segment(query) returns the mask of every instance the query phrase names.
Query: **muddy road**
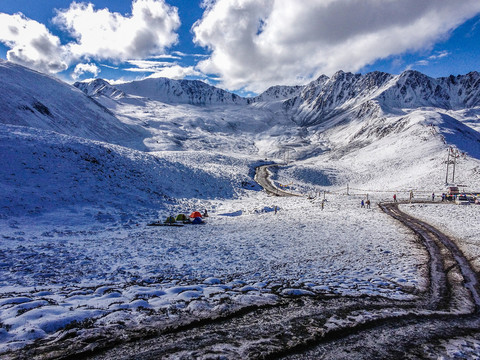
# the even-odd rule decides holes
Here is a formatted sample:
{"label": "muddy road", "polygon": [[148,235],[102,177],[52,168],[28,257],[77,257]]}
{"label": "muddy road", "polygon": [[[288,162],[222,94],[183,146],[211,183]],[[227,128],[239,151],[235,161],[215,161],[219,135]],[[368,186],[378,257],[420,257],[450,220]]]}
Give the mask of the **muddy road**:
{"label": "muddy road", "polygon": [[[410,229],[427,250],[429,257],[427,278],[428,286],[424,292],[415,292],[411,300],[394,300],[372,296],[350,297],[335,296],[281,297],[280,301],[273,305],[246,308],[216,317],[143,331],[102,334],[70,339],[66,338],[25,349],[18,358],[125,359],[275,359],[281,358],[292,359],[427,359],[445,356],[446,344],[451,341],[467,339],[480,340],[480,291],[478,275],[452,239],[428,224],[400,211],[397,204],[378,204],[383,211]],[[267,168],[257,171],[256,179],[262,186],[269,182]],[[293,196],[289,193],[272,191],[278,196]]]}

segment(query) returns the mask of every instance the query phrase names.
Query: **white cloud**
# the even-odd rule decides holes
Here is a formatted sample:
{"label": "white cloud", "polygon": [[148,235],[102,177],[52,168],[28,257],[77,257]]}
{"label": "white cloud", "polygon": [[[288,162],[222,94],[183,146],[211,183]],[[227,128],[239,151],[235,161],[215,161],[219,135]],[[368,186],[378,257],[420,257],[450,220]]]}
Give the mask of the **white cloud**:
{"label": "white cloud", "polygon": [[446,51],[437,52],[436,54],[430,56],[428,59],[433,60],[441,59],[442,58],[446,57],[450,55],[450,52]]}
{"label": "white cloud", "polygon": [[126,62],[128,63],[134,66],[134,67],[122,69],[125,71],[145,73],[153,73],[147,77],[150,78],[155,78],[164,77],[174,79],[182,79],[188,76],[205,77],[202,73],[197,70],[192,66],[187,66],[185,67],[176,63],[156,61],[150,60],[130,60]]}
{"label": "white cloud", "polygon": [[180,24],[177,8],[167,5],[164,0],[133,0],[131,15],[127,16],[115,12],[111,12],[107,9],[96,10],[92,4],[73,2],[68,9],[58,10],[53,22],[67,31],[76,41],[69,44],[69,48],[73,56],[82,57],[90,57],[96,59],[125,60],[133,58],[140,58],[164,52],[166,47],[173,45],[177,42],[176,30]]}
{"label": "white cloud", "polygon": [[198,68],[205,73],[218,74],[222,79],[222,86],[231,89],[244,88],[248,90],[260,91],[271,85],[301,83],[325,73],[329,76],[338,70],[356,71],[378,59],[431,47],[435,42],[448,36],[450,31],[468,19],[480,12],[480,2],[476,0],[453,1],[449,0],[422,1],[414,0],[301,0],[295,2],[288,0],[206,0],[204,16],[193,27],[196,43],[211,50],[211,57],[199,63]]}
{"label": "white cloud", "polygon": [[117,70],[120,68],[117,66],[113,66],[105,64],[101,63],[103,64],[100,64],[100,66],[105,67],[111,69]]}
{"label": "white cloud", "polygon": [[95,78],[98,74],[99,74],[100,70],[95,64],[90,63],[86,63],[84,64],[77,64],[72,75],[72,79],[76,80],[81,76],[86,73],[90,73],[94,75]]}
{"label": "white cloud", "polygon": [[51,73],[56,73],[65,70],[68,66],[67,53],[60,43],[60,39],[56,36],[52,35],[48,29],[42,24],[27,18],[22,13],[11,15],[0,13],[0,41],[10,48],[7,52],[7,59],[42,72]]}
{"label": "white cloud", "polygon": [[180,65],[172,65],[174,66],[165,67],[156,71],[156,72],[147,78],[155,78],[164,77],[177,80],[182,79],[188,76],[204,77],[202,73],[198,71],[192,66],[184,67]]}
{"label": "white cloud", "polygon": [[136,67],[137,71],[142,71],[147,70],[154,71],[160,68],[162,68],[166,66],[170,66],[173,64],[169,62],[164,62],[148,60],[130,60],[126,62]]}
{"label": "white cloud", "polygon": [[178,53],[176,50],[174,53],[173,51],[173,55],[171,54],[166,54],[154,56],[152,56],[149,58],[156,59],[168,59],[179,60],[182,58]]}
{"label": "white cloud", "polygon": [[416,62],[415,65],[420,66],[427,66],[429,65],[429,61],[427,60],[420,60]]}
{"label": "white cloud", "polygon": [[114,85],[123,84],[131,81],[131,79],[128,79],[120,78],[118,79],[103,79],[106,80],[109,84]]}
{"label": "white cloud", "polygon": [[[96,10],[93,4],[72,2],[68,9],[58,10],[56,15],[52,22],[68,33],[74,41],[62,45],[60,39],[49,31],[45,25],[27,18],[22,14],[11,15],[0,13],[0,41],[10,48],[7,54],[7,59],[38,70],[49,73],[57,73],[65,70],[72,64],[80,62],[95,60],[111,60],[120,62],[133,58],[142,58],[152,55],[159,55],[164,54],[166,48],[176,43],[178,36],[176,32],[180,24],[177,8],[167,5],[164,0],[132,0],[132,13],[127,16],[104,9]],[[81,63],[73,72],[73,78],[81,75],[82,71],[96,73],[92,66],[88,69]]]}

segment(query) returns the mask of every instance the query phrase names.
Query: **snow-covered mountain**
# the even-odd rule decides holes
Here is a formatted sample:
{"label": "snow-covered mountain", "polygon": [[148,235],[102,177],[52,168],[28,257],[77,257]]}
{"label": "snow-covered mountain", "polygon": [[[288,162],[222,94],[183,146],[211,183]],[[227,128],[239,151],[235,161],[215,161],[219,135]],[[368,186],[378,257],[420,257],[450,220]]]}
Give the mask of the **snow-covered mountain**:
{"label": "snow-covered mountain", "polygon": [[247,100],[237,95],[209,85],[201,81],[195,80],[174,80],[166,78],[149,78],[143,80],[124,83],[113,86],[104,80],[98,79],[88,82],[78,82],[73,85],[80,89],[89,96],[102,95],[117,98],[123,96],[125,93],[167,103],[201,105],[217,105],[238,104],[243,105],[247,104]]}
{"label": "snow-covered mountain", "polygon": [[[98,81],[75,85],[113,111],[126,122],[135,117],[143,119],[148,126],[152,135],[145,143],[153,150],[186,150],[194,148],[224,152],[230,149],[266,157],[281,158],[288,152],[293,159],[306,159],[326,153],[337,159],[359,151],[385,138],[395,142],[394,137],[404,138],[416,133],[419,139],[425,139],[431,129],[427,125],[438,124],[434,131],[440,134],[435,140],[441,148],[451,145],[476,158],[477,151],[480,110],[480,75],[475,72],[460,76],[435,79],[415,71],[406,71],[398,76],[380,72],[374,72],[363,75],[339,71],[333,77],[321,76],[305,86],[274,86],[254,98],[246,98],[242,107],[219,101],[209,103],[186,100],[184,92],[171,90],[181,84],[197,85],[199,82],[176,82],[164,79],[153,79],[125,84],[118,88]],[[195,87],[196,98],[204,99],[210,97],[213,90],[209,85]],[[207,105],[202,107],[188,107],[186,103]],[[190,139],[200,137],[205,141],[191,143]],[[138,102],[138,96],[142,96],[142,101]]]}
{"label": "snow-covered mountain", "polygon": [[374,72],[363,75],[339,71],[330,78],[322,77],[304,87],[300,93],[284,101],[283,108],[296,122],[302,125],[312,125],[320,123],[339,114],[356,108],[357,112],[371,112],[373,107],[377,107],[388,113],[394,113],[401,109],[413,109],[421,107],[427,107],[438,108],[442,110],[457,110],[476,107],[480,105],[480,74],[474,72],[461,76],[434,79],[416,71],[407,71],[397,76],[380,72]]}
{"label": "snow-covered mountain", "polygon": [[129,146],[141,150],[146,149],[140,140],[143,136],[144,131],[139,127],[126,124],[118,120],[111,111],[77,89],[57,79],[0,59],[0,123],[7,124],[25,126],[41,129],[55,131],[64,134]]}
{"label": "snow-covered mountain", "polygon": [[468,74],[435,79],[415,71],[407,71],[397,76],[380,72],[374,72],[363,75],[339,71],[330,78],[323,75],[305,86],[274,86],[254,98],[242,98],[234,94],[216,88],[199,81],[183,80],[179,81],[162,78],[137,81],[113,86],[100,79],[74,85],[91,97],[105,96],[114,99],[119,99],[129,94],[169,104],[226,105],[235,104],[252,106],[286,114],[291,119],[301,126],[309,126],[317,124],[354,108],[359,115],[381,111],[395,113],[401,109],[413,109],[421,107],[430,107],[445,110],[458,110],[480,106],[480,73],[472,72]]}
{"label": "snow-covered mountain", "polygon": [[125,97],[125,93],[109,83],[105,80],[101,79],[97,79],[87,82],[77,82],[73,85],[89,96],[93,97],[101,95],[115,99],[119,99]]}

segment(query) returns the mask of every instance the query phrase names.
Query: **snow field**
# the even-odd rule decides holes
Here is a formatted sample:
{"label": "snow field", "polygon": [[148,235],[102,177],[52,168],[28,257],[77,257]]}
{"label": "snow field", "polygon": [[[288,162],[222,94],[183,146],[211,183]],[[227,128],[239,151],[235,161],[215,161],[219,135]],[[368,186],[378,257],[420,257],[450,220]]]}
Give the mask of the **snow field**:
{"label": "snow field", "polygon": [[401,210],[409,214],[427,222],[439,229],[456,240],[457,245],[470,261],[476,271],[480,273],[480,205],[456,205],[447,201],[447,203],[431,204],[412,204],[399,206]]}
{"label": "snow field", "polygon": [[[64,328],[88,326],[97,327],[145,321],[150,316],[156,316],[168,322],[173,317],[221,312],[227,302],[236,307],[275,302],[280,296],[321,295],[381,296],[397,299],[409,299],[411,288],[424,288],[421,272],[426,260],[426,254],[410,235],[374,206],[370,209],[360,209],[358,198],[330,195],[322,212],[319,201],[310,201],[305,198],[272,198],[259,191],[240,200],[211,200],[201,203],[211,211],[206,225],[175,227],[146,227],[150,220],[122,227],[115,222],[96,223],[93,227],[73,226],[63,229],[52,220],[44,218],[43,225],[34,225],[18,221],[14,227],[1,227],[4,246],[0,252],[0,336],[1,350],[23,346],[34,339],[46,337]],[[162,218],[182,206],[178,204],[158,215]],[[199,206],[200,202],[185,202],[184,206]],[[186,213],[194,209],[184,207]],[[276,205],[279,213],[273,213]]]}

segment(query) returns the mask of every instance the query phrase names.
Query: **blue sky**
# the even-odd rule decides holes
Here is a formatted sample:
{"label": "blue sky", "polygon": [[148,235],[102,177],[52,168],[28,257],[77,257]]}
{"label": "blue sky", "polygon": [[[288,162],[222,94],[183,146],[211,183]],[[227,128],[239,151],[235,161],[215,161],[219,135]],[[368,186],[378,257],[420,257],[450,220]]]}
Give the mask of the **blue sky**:
{"label": "blue sky", "polygon": [[338,70],[366,73],[377,70],[397,74],[407,69],[414,69],[434,77],[462,74],[480,70],[480,2],[476,0],[463,0],[459,2],[448,0],[394,0],[386,2],[381,0],[313,0],[293,2],[288,0],[207,0],[203,1],[171,0],[94,0],[89,2],[56,0],[41,1],[27,0],[1,0],[0,5],[0,57],[56,76],[68,82],[96,77],[101,77],[113,82],[162,76],[174,78],[197,78],[241,94],[257,93],[272,85],[304,84],[323,74],[330,76]]}

